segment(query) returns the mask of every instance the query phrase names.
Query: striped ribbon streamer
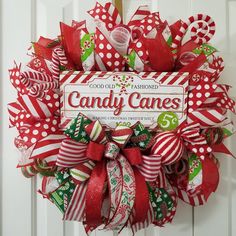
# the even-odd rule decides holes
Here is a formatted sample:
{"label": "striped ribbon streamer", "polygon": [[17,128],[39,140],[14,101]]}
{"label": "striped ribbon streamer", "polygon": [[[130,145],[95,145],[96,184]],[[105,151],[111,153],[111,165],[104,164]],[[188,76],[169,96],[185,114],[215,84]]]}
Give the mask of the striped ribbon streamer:
{"label": "striped ribbon streamer", "polygon": [[58,156],[56,165],[62,167],[70,168],[85,162],[87,161],[86,153],[87,145],[70,139],[66,139],[62,141]]}
{"label": "striped ribbon streamer", "polygon": [[120,24],[122,23],[123,11],[123,1],[121,0],[115,0],[115,6],[110,2],[109,2],[105,4],[105,8],[107,9],[109,13],[115,21],[116,25]]}
{"label": "striped ribbon streamer", "polygon": [[60,71],[60,65],[62,66],[66,66],[64,65],[68,64],[67,57],[66,57],[64,49],[61,48],[61,47],[57,47],[53,50],[52,57],[52,75],[53,79],[56,79],[54,80],[59,81]]}
{"label": "striped ribbon streamer", "polygon": [[32,88],[30,87],[33,86],[34,82],[53,82],[53,78],[49,75],[42,73],[31,71],[25,71],[20,74],[20,78],[23,85],[28,88]]}
{"label": "striped ribbon streamer", "polygon": [[83,221],[84,217],[85,205],[85,196],[87,188],[87,182],[84,182],[78,185],[77,185],[74,191],[73,195],[69,204],[63,217],[63,220],[74,221]]}
{"label": "striped ribbon streamer", "polygon": [[143,155],[142,158],[143,162],[141,165],[137,166],[140,172],[144,177],[146,181],[151,182],[156,181],[157,178],[160,172],[161,164],[162,157],[159,155],[153,155],[147,156]]}
{"label": "striped ribbon streamer", "polygon": [[47,92],[45,92],[45,90],[49,90],[58,89],[59,88],[59,84],[56,80],[55,82],[48,82],[44,83],[36,84],[31,87],[29,92],[31,96],[42,98],[46,96]]}

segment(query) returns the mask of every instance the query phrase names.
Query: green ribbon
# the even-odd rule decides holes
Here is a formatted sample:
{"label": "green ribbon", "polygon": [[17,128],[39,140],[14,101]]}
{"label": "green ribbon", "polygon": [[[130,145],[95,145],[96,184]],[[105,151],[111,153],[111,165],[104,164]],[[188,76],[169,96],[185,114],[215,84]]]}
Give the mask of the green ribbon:
{"label": "green ribbon", "polygon": [[148,182],[147,185],[148,187],[150,200],[154,211],[155,217],[156,220],[158,221],[162,220],[167,216],[168,212],[171,212],[174,206],[174,203],[172,199],[168,193],[164,188],[152,188]]}
{"label": "green ribbon", "polygon": [[77,117],[77,118],[74,119],[70,125],[69,128],[66,129],[64,133],[72,139],[76,141],[84,143],[88,143],[90,139],[88,135],[87,135],[85,130],[85,126],[91,123],[92,121],[80,113],[79,113]]}

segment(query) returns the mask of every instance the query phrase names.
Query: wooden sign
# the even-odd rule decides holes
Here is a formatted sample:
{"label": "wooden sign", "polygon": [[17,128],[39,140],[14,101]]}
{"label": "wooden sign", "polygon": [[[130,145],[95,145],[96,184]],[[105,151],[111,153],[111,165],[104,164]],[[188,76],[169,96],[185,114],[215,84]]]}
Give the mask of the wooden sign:
{"label": "wooden sign", "polygon": [[188,77],[188,73],[167,73],[145,72],[139,73],[119,72],[115,73],[111,72],[64,72],[60,78],[61,104],[61,128],[64,129],[71,119],[75,118],[80,111],[93,120],[98,119],[105,126],[113,128],[118,124],[132,125],[139,121],[149,128],[155,128],[158,116],[165,111],[171,111],[177,114],[180,123],[186,119]]}

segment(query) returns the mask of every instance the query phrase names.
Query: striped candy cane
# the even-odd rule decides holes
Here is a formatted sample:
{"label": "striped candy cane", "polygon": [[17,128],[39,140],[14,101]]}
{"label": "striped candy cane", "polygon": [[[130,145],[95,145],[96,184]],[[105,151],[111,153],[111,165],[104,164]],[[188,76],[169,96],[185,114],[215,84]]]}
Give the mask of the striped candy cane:
{"label": "striped candy cane", "polygon": [[198,14],[190,17],[187,22],[183,23],[178,33],[173,41],[172,46],[173,50],[175,54],[177,49],[181,44],[183,38],[188,30],[188,29],[192,23],[197,23],[191,29],[191,40],[199,44],[202,44],[207,42],[212,38],[215,33],[215,23],[210,16],[202,14]]}
{"label": "striped candy cane", "polygon": [[31,80],[46,82],[53,82],[53,78],[49,75],[41,73],[30,71],[26,71],[21,73],[20,78],[22,83],[25,87],[30,88],[33,86],[33,81]]}
{"label": "striped candy cane", "polygon": [[54,82],[49,82],[38,84],[33,85],[30,90],[30,95],[32,95],[32,96],[41,98],[45,97],[46,93],[45,90],[57,89],[59,86],[58,82],[56,81]]}
{"label": "striped candy cane", "polygon": [[28,73],[29,72],[22,72],[20,76],[20,79],[23,85],[27,88],[31,88],[31,87],[33,84],[34,83],[30,80],[31,78]]}
{"label": "striped candy cane", "polygon": [[52,75],[53,79],[58,80],[59,80],[60,70],[59,66],[61,65],[64,66],[67,64],[68,64],[67,58],[66,58],[64,49],[60,48],[62,47],[57,47],[53,50],[52,59]]}

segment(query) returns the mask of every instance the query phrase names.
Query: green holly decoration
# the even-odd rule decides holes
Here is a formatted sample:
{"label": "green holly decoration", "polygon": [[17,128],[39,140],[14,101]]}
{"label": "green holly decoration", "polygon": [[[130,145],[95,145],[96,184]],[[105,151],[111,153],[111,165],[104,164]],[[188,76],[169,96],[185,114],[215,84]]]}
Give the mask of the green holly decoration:
{"label": "green holly decoration", "polygon": [[132,137],[131,136],[131,141],[137,146],[141,149],[144,150],[150,148],[153,143],[153,137],[151,133],[146,129],[142,123],[138,122],[134,125],[133,129],[134,133]]}
{"label": "green holly decoration", "polygon": [[89,138],[85,131],[85,126],[91,123],[92,121],[85,116],[80,113],[79,113],[77,117],[71,123],[69,127],[69,128],[66,129],[64,133],[72,139],[76,141],[84,143],[88,143],[90,139]]}
{"label": "green holly decoration", "polygon": [[155,217],[156,220],[158,221],[162,220],[167,216],[168,212],[171,212],[174,206],[174,203],[172,199],[168,193],[164,188],[152,188],[147,182],[147,186],[148,186],[150,200],[154,211]]}

